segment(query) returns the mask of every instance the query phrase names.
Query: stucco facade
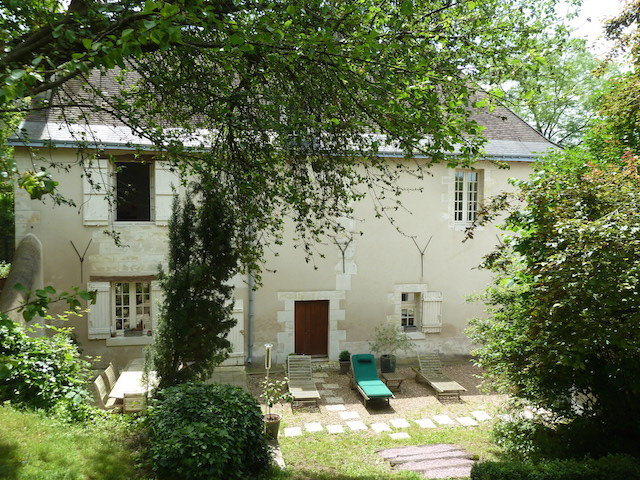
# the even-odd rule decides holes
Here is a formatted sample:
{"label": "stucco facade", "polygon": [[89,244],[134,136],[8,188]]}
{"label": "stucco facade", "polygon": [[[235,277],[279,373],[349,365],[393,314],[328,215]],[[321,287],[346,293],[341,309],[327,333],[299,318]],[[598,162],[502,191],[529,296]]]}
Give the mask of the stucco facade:
{"label": "stucco facade", "polygon": [[[470,198],[476,203],[509,188],[508,177],[527,178],[536,155],[554,146],[509,112],[508,120],[482,117],[489,140],[486,159],[478,161],[473,170],[454,169],[435,164],[422,179],[407,174],[401,181],[407,191],[401,196],[402,208],[388,212],[389,218],[377,218],[372,197],[366,197],[354,205],[354,217],[342,220],[346,233],[336,238],[327,237],[317,247],[318,254],[309,263],[300,248],[294,248],[293,235],[285,235],[285,243],[273,251],[267,248],[261,287],[251,292],[248,277],[235,278],[235,316],[239,323],[231,334],[236,351],[232,364],[261,361],[265,343],[274,343],[275,361],[281,363],[290,352],[309,353],[335,360],[342,349],[355,353],[368,353],[375,326],[387,322],[404,326],[420,351],[438,350],[444,354],[466,354],[472,346],[464,332],[470,318],[483,314],[483,305],[468,302],[466,296],[483,291],[490,275],[476,268],[496,243],[498,230],[491,226],[476,232],[474,239],[463,243]],[[63,130],[41,125],[24,125],[30,132],[29,143],[17,138],[13,139],[20,168],[31,167],[33,158],[27,147],[37,147],[51,140],[58,143],[57,149],[39,149],[39,154],[69,169],[53,173],[63,197],[73,200],[77,206],[53,206],[47,201],[30,200],[23,190],[16,191],[16,242],[31,232],[42,242],[44,283],[65,291],[75,286],[98,290],[98,301],[83,318],[71,320],[84,351],[123,366],[129,359],[142,355],[142,349],[153,340],[162,293],[155,280],[159,265],[167,260],[167,226],[173,195],[180,191],[180,180],[164,165],[150,158],[149,220],[139,221],[117,219],[116,207],[109,204],[103,192],[87,181],[87,174],[113,185],[115,174],[114,166],[105,160],[96,163],[89,172],[76,165],[77,151],[71,136]],[[122,130],[102,140],[112,148],[106,152],[126,159],[131,138]],[[498,168],[494,159],[509,165],[509,169]],[[106,232],[117,232],[119,245]],[[315,329],[305,338],[303,329]],[[386,151],[390,159],[398,156]]]}

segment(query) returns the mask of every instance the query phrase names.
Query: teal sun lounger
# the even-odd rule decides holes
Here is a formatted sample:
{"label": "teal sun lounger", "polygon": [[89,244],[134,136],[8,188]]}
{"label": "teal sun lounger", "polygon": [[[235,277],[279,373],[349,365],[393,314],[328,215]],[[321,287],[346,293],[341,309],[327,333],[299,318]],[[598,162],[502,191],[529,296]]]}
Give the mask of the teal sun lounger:
{"label": "teal sun lounger", "polygon": [[364,400],[365,408],[369,400],[383,399],[389,402],[390,398],[395,398],[393,394],[386,385],[382,382],[378,376],[374,355],[372,354],[355,354],[351,356],[352,372],[352,388],[356,388],[362,396]]}

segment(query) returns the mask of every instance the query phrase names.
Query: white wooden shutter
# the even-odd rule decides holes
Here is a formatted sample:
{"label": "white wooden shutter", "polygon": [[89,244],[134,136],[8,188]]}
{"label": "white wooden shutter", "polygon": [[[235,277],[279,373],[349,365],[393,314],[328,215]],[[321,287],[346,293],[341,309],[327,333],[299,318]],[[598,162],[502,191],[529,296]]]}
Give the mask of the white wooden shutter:
{"label": "white wooden shutter", "polygon": [[108,225],[109,221],[109,205],[107,199],[107,194],[113,187],[113,175],[109,167],[109,161],[106,159],[98,159],[93,161],[91,165],[86,168],[86,172],[83,178],[83,219],[84,225]]}
{"label": "white wooden shutter", "polygon": [[111,285],[109,282],[88,282],[87,289],[90,291],[96,290],[96,304],[89,305],[88,322],[88,339],[105,339],[110,337],[111,331],[111,297],[110,293]]}
{"label": "white wooden shutter", "polygon": [[155,336],[158,326],[158,322],[160,311],[160,307],[164,299],[164,293],[160,286],[159,281],[151,281],[151,319],[152,331]]}
{"label": "white wooden shutter", "polygon": [[155,166],[155,223],[158,225],[167,225],[172,211],[172,204],[174,196],[180,183],[178,174],[171,171],[169,163],[156,161]]}
{"label": "white wooden shutter", "polygon": [[436,292],[432,291],[430,292],[424,292],[422,308],[422,329],[423,333],[440,333],[442,326],[442,304],[443,296],[441,292]]}

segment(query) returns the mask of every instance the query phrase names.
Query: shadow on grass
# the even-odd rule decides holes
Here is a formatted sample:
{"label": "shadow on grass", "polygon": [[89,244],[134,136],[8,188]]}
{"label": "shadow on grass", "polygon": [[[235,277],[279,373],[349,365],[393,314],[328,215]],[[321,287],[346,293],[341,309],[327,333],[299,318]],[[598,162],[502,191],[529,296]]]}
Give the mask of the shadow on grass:
{"label": "shadow on grass", "polygon": [[140,446],[137,442],[137,438],[124,437],[119,449],[114,447],[113,443],[109,442],[102,445],[97,449],[93,450],[89,458],[92,468],[92,472],[97,475],[93,477],[92,480],[118,480],[128,478],[148,478],[151,474],[142,470],[144,470],[140,463]]}
{"label": "shadow on grass", "polygon": [[[297,469],[295,470],[285,470],[273,471],[272,476],[266,477],[270,480],[372,480],[371,474],[355,474],[351,475],[339,473],[327,472],[321,472],[304,469]],[[376,475],[375,480],[398,480],[406,477],[399,477],[397,472],[386,475]],[[407,475],[407,479],[420,478],[413,475]]]}
{"label": "shadow on grass", "polygon": [[0,442],[0,479],[13,480],[18,478],[18,472],[22,465],[19,459],[16,458],[18,448],[16,444],[11,444],[3,442]]}

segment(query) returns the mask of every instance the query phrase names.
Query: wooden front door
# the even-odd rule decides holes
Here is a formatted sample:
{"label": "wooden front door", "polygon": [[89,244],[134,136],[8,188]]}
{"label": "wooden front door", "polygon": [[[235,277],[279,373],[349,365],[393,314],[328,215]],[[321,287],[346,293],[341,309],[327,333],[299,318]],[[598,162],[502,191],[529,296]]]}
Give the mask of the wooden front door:
{"label": "wooden front door", "polygon": [[322,300],[318,301],[295,301],[295,324],[294,328],[295,338],[295,353],[316,356],[326,357],[328,353],[329,300]]}

